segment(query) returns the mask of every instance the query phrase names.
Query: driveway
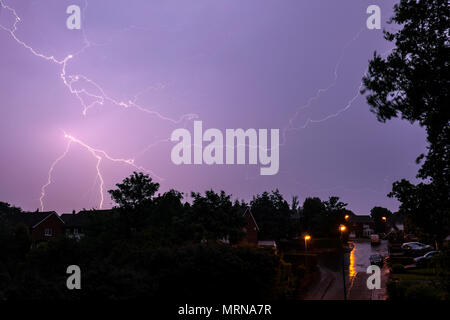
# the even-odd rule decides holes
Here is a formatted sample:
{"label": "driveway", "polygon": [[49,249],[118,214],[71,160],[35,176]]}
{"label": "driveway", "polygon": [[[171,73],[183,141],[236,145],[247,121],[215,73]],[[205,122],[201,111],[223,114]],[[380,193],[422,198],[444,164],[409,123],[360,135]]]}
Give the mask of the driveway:
{"label": "driveway", "polygon": [[389,269],[385,264],[381,270],[381,288],[379,289],[369,290],[366,284],[367,278],[371,275],[366,273],[367,268],[370,264],[369,257],[374,254],[379,254],[385,258],[388,254],[388,242],[382,239],[381,244],[374,246],[370,245],[370,241],[361,240],[353,242],[355,246],[353,250],[348,255],[348,273],[349,285],[347,291],[347,298],[350,300],[384,300],[387,298],[386,285],[389,275]]}
{"label": "driveway", "polygon": [[382,241],[380,245],[376,246],[371,246],[370,241],[366,240],[353,241],[354,249],[350,252],[344,254],[344,268],[342,264],[342,255],[338,255],[326,254],[326,256],[319,258],[319,268],[321,276],[319,281],[311,288],[305,296],[306,300],[344,300],[344,279],[342,270],[344,269],[345,277],[346,296],[348,300],[384,300],[387,298],[386,289],[386,285],[389,273],[388,267],[384,266],[381,271],[381,289],[368,290],[366,283],[367,279],[370,275],[366,273],[367,268],[370,264],[369,259],[370,255],[378,253],[383,256],[388,256],[388,250],[387,241]]}

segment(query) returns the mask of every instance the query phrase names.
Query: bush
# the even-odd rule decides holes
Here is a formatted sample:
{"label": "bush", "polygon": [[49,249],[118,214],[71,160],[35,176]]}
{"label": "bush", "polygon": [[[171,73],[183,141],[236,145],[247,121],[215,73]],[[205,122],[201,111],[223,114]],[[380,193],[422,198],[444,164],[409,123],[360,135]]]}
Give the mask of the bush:
{"label": "bush", "polygon": [[388,239],[390,243],[402,243],[404,239],[404,235],[403,231],[399,230],[398,231],[394,231],[390,232],[387,236],[387,240]]}
{"label": "bush", "polygon": [[401,286],[399,281],[396,281],[392,280],[387,283],[387,286],[388,300],[392,300],[396,301],[400,300],[404,300],[405,296],[405,293],[406,289],[404,284],[403,282]]}
{"label": "bush", "polygon": [[425,284],[421,282],[405,281],[389,281],[387,285],[388,297],[389,300],[402,301],[408,300],[423,301],[434,301],[443,299],[442,291],[438,290],[434,287],[428,284]]}
{"label": "bush", "polygon": [[394,264],[391,268],[391,272],[395,274],[396,273],[404,273],[405,270],[403,265],[401,264]]}
{"label": "bush", "polygon": [[440,300],[441,298],[439,291],[435,288],[429,285],[418,284],[414,284],[416,285],[411,286],[406,289],[405,295],[405,299],[408,300],[412,300],[431,301]]}

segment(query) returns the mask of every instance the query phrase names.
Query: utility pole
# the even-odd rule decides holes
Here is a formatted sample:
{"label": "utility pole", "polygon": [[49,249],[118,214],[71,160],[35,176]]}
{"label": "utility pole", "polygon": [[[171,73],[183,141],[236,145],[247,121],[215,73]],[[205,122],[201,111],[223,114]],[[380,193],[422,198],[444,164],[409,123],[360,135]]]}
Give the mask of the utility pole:
{"label": "utility pole", "polygon": [[[345,250],[343,250],[342,255],[342,270],[343,282],[343,286],[344,300],[347,300],[346,293],[346,286],[345,267]],[[346,230],[346,226],[344,225],[340,225],[339,229],[340,233],[340,237],[341,243],[342,248],[344,248],[343,243],[343,234]]]}

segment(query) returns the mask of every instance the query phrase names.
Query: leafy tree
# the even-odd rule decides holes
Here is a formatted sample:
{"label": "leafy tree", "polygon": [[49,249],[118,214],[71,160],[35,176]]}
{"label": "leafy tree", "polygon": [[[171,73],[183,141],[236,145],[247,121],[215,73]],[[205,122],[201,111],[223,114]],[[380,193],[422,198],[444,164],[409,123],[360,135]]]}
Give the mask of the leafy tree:
{"label": "leafy tree", "polygon": [[15,254],[16,254],[22,257],[30,250],[32,239],[31,241],[31,236],[29,232],[29,228],[26,225],[20,224],[15,228],[14,234]]}
{"label": "leafy tree", "polygon": [[315,231],[315,224],[318,216],[322,214],[325,210],[325,206],[320,198],[316,197],[309,197],[304,200],[303,205],[301,209],[302,223],[304,230],[311,233],[311,232]]}
{"label": "leafy tree", "polygon": [[[404,179],[394,183],[393,190],[389,196],[395,196],[401,203],[399,211],[405,215],[405,219],[409,226],[410,231],[414,232],[422,237],[427,238],[430,242],[435,241],[439,242],[447,236],[450,232],[450,204],[448,200],[444,201],[448,194],[444,194],[445,190],[433,183],[428,184],[422,183],[415,185]],[[449,206],[444,206],[446,202]]]}
{"label": "leafy tree", "polygon": [[112,199],[121,207],[129,209],[135,209],[144,205],[151,201],[154,195],[158,191],[160,184],[152,182],[152,178],[145,174],[141,173],[134,172],[131,176],[124,179],[122,183],[116,185],[117,189],[108,191],[111,195]]}
{"label": "leafy tree", "polygon": [[300,203],[299,200],[298,196],[293,196],[292,198],[291,205],[291,209],[293,212],[297,212],[299,208]]}
{"label": "leafy tree", "polygon": [[[418,163],[424,160],[417,176],[425,181],[415,186],[405,180],[394,183],[391,197],[395,197],[402,203],[401,210],[407,218],[412,218],[425,233],[434,234],[433,226],[443,217],[450,215],[450,110],[449,106],[450,68],[449,60],[450,52],[449,42],[450,8],[447,0],[402,0],[394,8],[394,15],[389,22],[397,24],[400,28],[394,32],[384,32],[386,41],[395,42],[395,47],[386,59],[375,53],[369,64],[368,74],[363,78],[365,88],[361,93],[368,92],[367,100],[378,120],[383,122],[393,118],[400,117],[411,122],[417,122],[427,130],[428,153],[417,158]],[[448,220],[441,220],[441,223],[448,223]],[[412,197],[418,197],[415,201]]]}
{"label": "leafy tree", "polygon": [[330,212],[337,211],[343,211],[348,204],[343,202],[339,201],[339,197],[335,196],[330,196],[328,201],[324,201],[325,209],[325,210]]}
{"label": "leafy tree", "polygon": [[194,233],[194,239],[199,240],[216,240],[224,238],[229,238],[233,243],[243,237],[243,228],[245,225],[245,221],[243,208],[237,203],[231,202],[231,196],[222,191],[219,194],[211,190],[205,192],[204,197],[199,193],[192,192],[191,196],[194,198],[193,203],[185,218],[184,222]]}
{"label": "leafy tree", "polygon": [[332,236],[338,233],[338,224],[345,222],[344,215],[350,211],[345,209],[348,203],[339,202],[339,197],[333,196],[326,201],[323,201],[319,198],[316,197],[312,198],[306,198],[301,210],[303,223],[307,232],[322,236]]}
{"label": "leafy tree", "polygon": [[387,222],[392,215],[392,212],[386,208],[376,206],[376,207],[372,208],[370,212],[371,217],[374,222],[374,228],[376,232],[386,232],[386,226]]}
{"label": "leafy tree", "polygon": [[259,227],[258,237],[262,239],[274,240],[278,240],[289,237],[296,233],[295,227],[290,218],[291,218],[292,211],[287,201],[283,197],[277,189],[271,193],[265,192],[260,195],[254,196],[252,201],[250,203],[251,207],[251,211]]}

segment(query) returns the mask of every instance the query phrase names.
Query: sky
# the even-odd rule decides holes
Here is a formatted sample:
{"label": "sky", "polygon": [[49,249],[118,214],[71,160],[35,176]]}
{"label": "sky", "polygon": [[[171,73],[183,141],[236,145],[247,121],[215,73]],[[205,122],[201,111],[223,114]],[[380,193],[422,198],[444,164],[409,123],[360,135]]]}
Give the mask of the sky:
{"label": "sky", "polygon": [[[395,1],[335,0],[184,0],[126,0],[0,0],[0,199],[27,210],[54,210],[60,213],[87,208],[109,208],[114,205],[107,191],[135,171],[145,172],[161,185],[160,192],[174,189],[184,192],[202,192],[208,189],[224,190],[236,199],[251,200],[255,194],[278,189],[289,202],[295,194],[303,201],[307,197],[317,196],[324,200],[331,196],[339,196],[355,214],[368,214],[373,206],[382,206],[394,211],[398,209],[398,201],[387,197],[393,182],[403,178],[414,181],[418,168],[414,159],[426,149],[425,131],[417,125],[399,119],[379,123],[360,91],[362,78],[374,51],[387,54],[393,45],[384,40],[381,30],[368,30],[366,8],[373,3],[381,7],[382,27],[391,31],[395,26],[387,24]],[[204,129],[280,129],[279,171],[276,175],[260,176],[259,165],[174,165],[170,155],[175,142],[170,141],[171,132],[183,127],[193,133],[193,120],[202,120]],[[81,9],[81,29],[68,29],[66,8],[77,4]]]}

